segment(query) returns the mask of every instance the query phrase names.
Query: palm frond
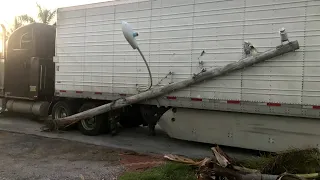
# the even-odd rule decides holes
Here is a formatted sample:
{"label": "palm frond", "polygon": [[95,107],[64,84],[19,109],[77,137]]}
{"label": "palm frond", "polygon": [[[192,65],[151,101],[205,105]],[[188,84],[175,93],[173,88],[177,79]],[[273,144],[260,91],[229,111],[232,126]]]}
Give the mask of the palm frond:
{"label": "palm frond", "polygon": [[38,7],[38,12],[42,12],[43,11],[41,6],[37,3],[36,2],[37,9]]}
{"label": "palm frond", "polygon": [[42,7],[37,3],[38,13],[38,18],[41,22],[42,23],[48,24],[54,19],[56,12],[56,10],[53,10],[53,11],[49,9]]}
{"label": "palm frond", "polygon": [[49,11],[49,16],[48,14],[47,20],[48,24],[53,20],[56,14],[56,10],[52,11]]}
{"label": "palm frond", "polygon": [[42,23],[47,24],[48,23],[47,20],[48,14],[48,10],[47,9],[43,9],[43,16],[41,17],[42,21]]}
{"label": "palm frond", "polygon": [[14,20],[14,22],[11,29],[11,32],[13,32],[24,25],[23,24],[20,20],[19,17],[15,17]]}
{"label": "palm frond", "polygon": [[32,17],[26,14],[18,16],[18,19],[23,23],[34,23],[35,21]]}
{"label": "palm frond", "polygon": [[38,3],[36,3],[38,10],[38,19],[43,23],[45,23],[44,10]]}

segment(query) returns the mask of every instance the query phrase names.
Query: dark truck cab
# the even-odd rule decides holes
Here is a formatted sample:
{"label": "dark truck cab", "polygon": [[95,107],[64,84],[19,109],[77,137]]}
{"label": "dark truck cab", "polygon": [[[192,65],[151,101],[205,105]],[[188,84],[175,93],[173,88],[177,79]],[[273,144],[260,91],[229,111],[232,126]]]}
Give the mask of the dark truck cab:
{"label": "dark truck cab", "polygon": [[[88,98],[70,98],[55,96],[55,65],[53,59],[55,55],[55,46],[56,30],[55,26],[37,23],[33,23],[22,27],[13,32],[6,42],[4,57],[0,64],[0,99],[1,111],[8,111],[32,115],[37,118],[52,115],[52,119],[57,119],[72,115],[95,107],[110,101],[111,100],[95,100]],[[142,120],[149,116],[155,119],[154,114],[160,114],[160,111],[154,111],[154,107],[148,108],[143,117],[140,105],[134,105],[122,109],[116,112],[102,114],[91,118],[82,120],[78,123],[78,127],[81,132],[86,135],[97,135],[104,132],[110,132],[115,133],[117,128],[117,120],[124,127],[134,127],[148,124]],[[160,118],[161,116],[155,117]]]}
{"label": "dark truck cab", "polygon": [[2,99],[2,109],[7,109],[16,112],[29,113],[40,116],[44,116],[48,115],[49,105],[54,94],[54,67],[53,57],[55,53],[55,38],[56,30],[54,26],[38,23],[34,23],[22,27],[13,32],[8,39],[6,43],[4,56],[0,66],[1,89],[0,96]]}

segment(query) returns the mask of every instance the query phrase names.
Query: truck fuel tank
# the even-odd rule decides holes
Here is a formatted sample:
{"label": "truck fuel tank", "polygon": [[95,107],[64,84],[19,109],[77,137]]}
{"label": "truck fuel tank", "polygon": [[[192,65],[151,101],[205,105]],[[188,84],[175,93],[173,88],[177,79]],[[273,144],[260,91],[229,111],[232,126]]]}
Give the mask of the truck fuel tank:
{"label": "truck fuel tank", "polygon": [[30,114],[42,117],[48,116],[48,112],[50,104],[49,102],[43,101],[37,101],[19,100],[8,100],[6,103],[6,108],[8,111],[22,113]]}

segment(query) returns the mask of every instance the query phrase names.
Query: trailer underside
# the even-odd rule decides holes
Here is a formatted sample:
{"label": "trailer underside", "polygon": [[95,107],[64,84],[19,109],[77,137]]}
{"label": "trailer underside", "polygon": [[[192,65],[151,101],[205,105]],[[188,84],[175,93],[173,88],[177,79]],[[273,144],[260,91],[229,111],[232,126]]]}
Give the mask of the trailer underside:
{"label": "trailer underside", "polygon": [[[90,119],[86,119],[76,124],[83,134],[90,135],[95,135],[112,132],[112,122],[119,122],[123,128],[129,128],[149,125],[150,133],[154,133],[154,126],[158,123],[162,130],[166,132],[170,137],[183,140],[236,147],[248,149],[276,152],[285,150],[289,148],[299,148],[314,147],[318,148],[320,143],[320,134],[318,130],[320,126],[320,122],[318,118],[307,118],[282,115],[275,115],[261,114],[246,112],[234,112],[223,110],[213,110],[193,109],[173,106],[169,107],[144,104],[137,104],[111,113],[103,114]],[[102,100],[61,98],[52,103],[51,113],[53,118],[65,117],[87,109],[89,109],[106,102]],[[13,104],[12,108],[25,109],[29,109],[23,104]],[[2,105],[7,104],[5,99],[1,99]],[[315,111],[317,109],[309,109]]]}
{"label": "trailer underside", "polygon": [[320,140],[320,132],[319,134],[320,123],[319,119],[303,118],[254,114],[217,111],[199,110],[183,108],[179,108],[167,111],[162,117],[159,122],[160,127],[171,137],[178,139],[212,144],[216,144],[242,148],[274,152],[283,151],[292,148],[305,148],[310,147],[319,148]]}

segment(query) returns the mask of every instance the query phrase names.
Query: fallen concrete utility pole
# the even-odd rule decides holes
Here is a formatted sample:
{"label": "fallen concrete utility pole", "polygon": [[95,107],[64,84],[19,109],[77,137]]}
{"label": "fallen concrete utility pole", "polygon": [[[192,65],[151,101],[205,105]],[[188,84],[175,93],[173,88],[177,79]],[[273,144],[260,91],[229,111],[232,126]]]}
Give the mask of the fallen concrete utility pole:
{"label": "fallen concrete utility pole", "polygon": [[113,102],[103,105],[97,107],[74,115],[67,117],[48,121],[45,127],[52,130],[55,129],[59,129],[79,121],[85,119],[117,109],[146,100],[152,99],[189,86],[220,76],[230,73],[234,71],[242,69],[267,60],[284,54],[299,49],[299,45],[298,41],[294,41],[288,43],[258,54],[254,56],[251,56],[229,64],[223,67],[216,68],[202,72],[188,79],[178,82],[166,85],[162,87],[149,90],[123,99],[119,99]]}

